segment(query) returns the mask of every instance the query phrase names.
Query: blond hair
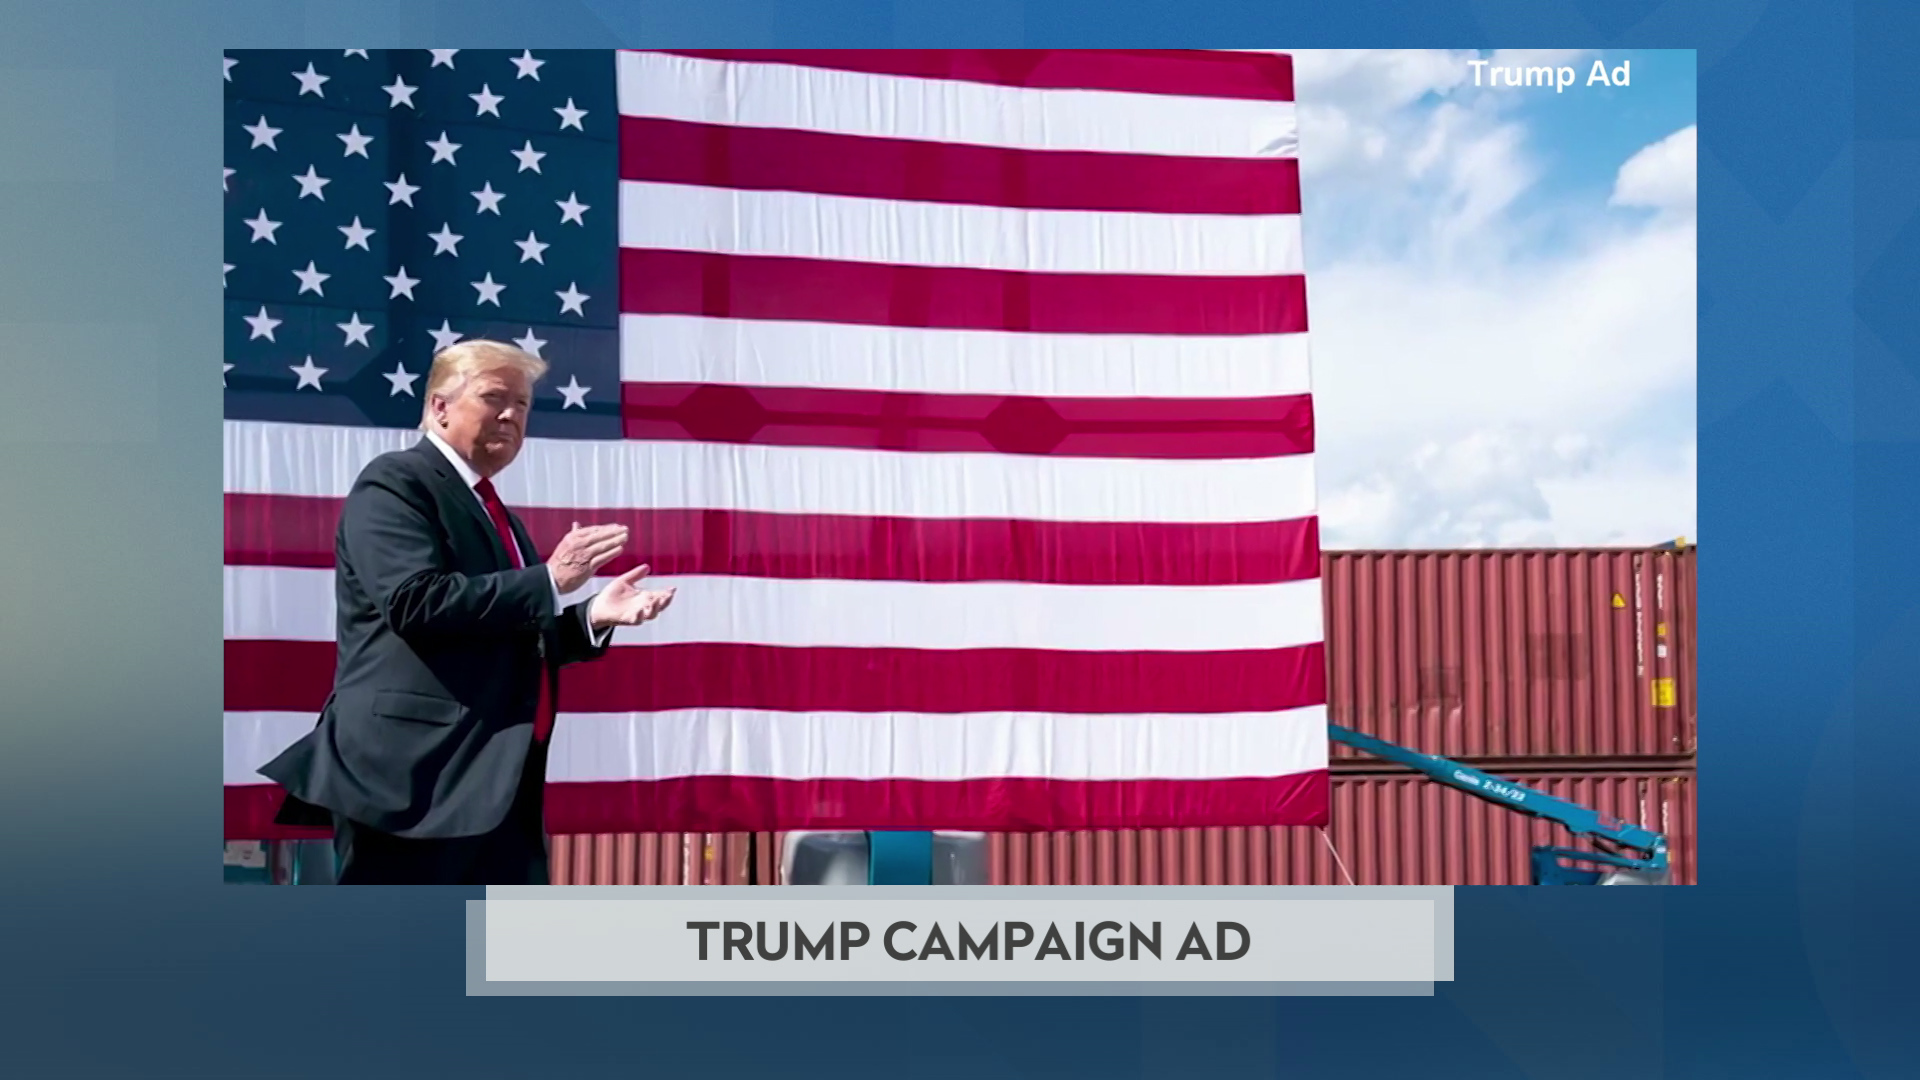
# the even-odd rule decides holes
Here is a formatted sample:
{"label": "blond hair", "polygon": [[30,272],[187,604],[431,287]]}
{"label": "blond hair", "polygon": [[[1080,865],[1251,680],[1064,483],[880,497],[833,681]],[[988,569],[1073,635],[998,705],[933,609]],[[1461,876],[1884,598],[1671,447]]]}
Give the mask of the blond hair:
{"label": "blond hair", "polygon": [[438,352],[432,361],[422,402],[421,430],[428,430],[432,419],[431,403],[435,394],[449,398],[457,397],[468,381],[481,374],[505,367],[515,368],[526,374],[530,382],[536,384],[547,373],[548,365],[544,360],[512,344],[483,339],[475,339],[458,342]]}

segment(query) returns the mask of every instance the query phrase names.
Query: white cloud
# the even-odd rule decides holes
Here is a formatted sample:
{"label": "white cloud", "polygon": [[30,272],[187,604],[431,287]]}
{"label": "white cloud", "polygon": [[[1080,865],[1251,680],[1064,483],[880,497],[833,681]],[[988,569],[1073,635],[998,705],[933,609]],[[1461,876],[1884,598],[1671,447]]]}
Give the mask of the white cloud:
{"label": "white cloud", "polygon": [[1515,260],[1497,265],[1476,264],[1468,274],[1442,261],[1348,261],[1310,272],[1308,283],[1316,384],[1330,440],[1379,446],[1516,423],[1556,422],[1578,430],[1625,423],[1661,396],[1692,391],[1694,358],[1695,286],[1694,245],[1691,226],[1627,232],[1568,255]]}
{"label": "white cloud", "polygon": [[[1612,204],[1659,211],[1651,216],[1610,213],[1597,194],[1578,207],[1535,196],[1543,173],[1511,91],[1474,91],[1464,53],[1298,54],[1307,234],[1324,530],[1331,547],[1497,546],[1650,543],[1696,532],[1694,481],[1695,257],[1692,128],[1648,147],[1620,167]],[[1542,222],[1559,229],[1550,245]]]}
{"label": "white cloud", "polygon": [[[1430,548],[1486,547],[1543,540],[1552,509],[1539,483],[1542,468],[1558,472],[1567,470],[1587,447],[1577,439],[1556,444],[1519,429],[1487,429],[1447,442],[1428,441],[1380,469],[1338,489],[1327,502],[1323,513],[1334,528],[1328,538],[1332,546],[1377,546],[1367,538],[1390,538],[1393,547]],[[1342,531],[1361,543],[1338,544]]]}
{"label": "white cloud", "polygon": [[1690,126],[1643,149],[1621,166],[1610,201],[1611,205],[1691,213],[1695,208],[1697,196],[1697,126]]}
{"label": "white cloud", "polygon": [[1470,77],[1470,52],[1435,50],[1374,51],[1362,50],[1309,50],[1295,53],[1296,91],[1303,137],[1313,139],[1313,152],[1302,156],[1303,174],[1313,176],[1376,166],[1389,160],[1387,154],[1417,134],[1402,111],[1430,94],[1447,94]]}
{"label": "white cloud", "polygon": [[1334,548],[1464,548],[1645,545],[1684,536],[1694,539],[1695,457],[1691,438],[1604,450],[1587,435],[1572,432],[1550,437],[1534,426],[1517,425],[1473,431],[1448,442],[1428,442],[1329,493],[1323,504],[1327,546]]}
{"label": "white cloud", "polygon": [[1323,106],[1376,117],[1388,114],[1416,101],[1431,92],[1447,92],[1472,78],[1467,61],[1477,58],[1477,52],[1453,50],[1304,50],[1294,53],[1297,95]]}
{"label": "white cloud", "polygon": [[1561,476],[1543,477],[1540,487],[1551,508],[1552,534],[1574,538],[1573,542],[1609,546],[1661,542],[1682,537],[1697,543],[1697,452],[1691,434],[1666,446],[1651,444],[1629,447],[1586,469]]}

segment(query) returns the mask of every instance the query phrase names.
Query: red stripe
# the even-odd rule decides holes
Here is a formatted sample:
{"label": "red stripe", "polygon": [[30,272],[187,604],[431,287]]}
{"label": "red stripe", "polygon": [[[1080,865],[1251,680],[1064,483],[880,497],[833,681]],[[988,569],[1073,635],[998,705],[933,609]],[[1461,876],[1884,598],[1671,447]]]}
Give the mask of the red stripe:
{"label": "red stripe", "polygon": [[1221,399],[1077,398],[923,393],[740,385],[629,382],[621,386],[625,438],[634,439],[912,451],[1168,459],[1261,458],[1313,452],[1313,415],[1310,395]]}
{"label": "red stripe", "polygon": [[1301,209],[1298,158],[1233,159],[1070,151],[1038,151],[783,129],[763,129],[625,116],[620,119],[621,179],[739,189],[792,191],[881,199],[1039,209],[1210,214],[1297,214]]}
{"label": "red stripe", "polygon": [[1292,57],[1282,54],[1197,50],[661,50],[671,54],[719,61],[784,64],[881,75],[955,80],[1029,89],[1079,89],[1288,102],[1294,99]]}
{"label": "red stripe", "polygon": [[[546,795],[547,828],[554,834],[645,832],[720,832],[783,829],[948,829],[1010,831],[1181,827],[1198,820],[1217,827],[1316,826],[1328,823],[1329,779],[1326,769],[1278,777],[1190,780],[1091,781],[1004,779],[953,781],[782,780],[741,777],[696,777],[657,781],[549,784]],[[276,784],[225,788],[226,839],[276,839],[291,831],[270,823],[282,796]]]}
{"label": "red stripe", "polygon": [[[631,550],[603,571],[615,575],[644,562],[660,576],[705,575],[939,582],[1014,581],[1044,584],[1202,586],[1269,583],[1311,579],[1321,572],[1317,518],[1242,524],[1169,524],[889,518],[701,510],[536,508],[515,510],[542,551],[552,551],[574,521],[624,524],[631,530]],[[228,494],[226,498],[226,565],[333,569],[333,536],[342,499]]]}
{"label": "red stripe", "polygon": [[1010,831],[1179,827],[1199,820],[1218,827],[1325,825],[1328,814],[1328,774],[1324,769],[1275,778],[1114,781],[1068,781],[1037,779],[938,781],[782,780],[740,777],[694,777],[660,781],[550,784],[547,796],[549,830],[560,833],[597,833],[631,831],[751,831],[779,829],[948,829]]}
{"label": "red stripe", "polygon": [[[1004,649],[944,650],[696,644],[615,647],[603,659],[566,668],[558,708],[572,712],[616,712],[728,707],[791,711],[906,711],[913,712],[1034,711],[1076,713],[1211,713],[1271,711],[1326,704],[1324,649],[1317,643],[1280,649],[1184,653],[1084,652]],[[316,712],[331,690],[336,648],[329,642],[225,641],[225,710]]]}
{"label": "red stripe", "polygon": [[270,783],[249,785],[227,785],[223,787],[224,809],[224,839],[228,841],[273,841],[330,838],[331,828],[290,827],[274,824],[274,820],[287,793],[279,785]]}
{"label": "red stripe", "polygon": [[335,565],[334,536],[344,499],[226,493],[224,497],[224,565],[332,569]]}
{"label": "red stripe", "polygon": [[1300,275],[1221,277],[1020,272],[956,267],[930,267],[650,249],[621,249],[621,311],[634,314],[674,314],[873,325],[1061,333],[1141,333],[1211,335],[1299,333],[1307,330],[1304,278]]}

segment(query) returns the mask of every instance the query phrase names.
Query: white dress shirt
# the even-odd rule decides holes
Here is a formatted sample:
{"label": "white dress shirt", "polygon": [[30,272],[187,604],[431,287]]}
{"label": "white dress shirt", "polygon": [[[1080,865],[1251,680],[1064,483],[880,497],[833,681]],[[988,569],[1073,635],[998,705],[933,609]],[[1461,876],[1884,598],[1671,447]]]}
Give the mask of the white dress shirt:
{"label": "white dress shirt", "polygon": [[[429,430],[426,434],[435,447],[439,449],[454,467],[487,517],[491,521],[485,502],[475,489],[482,478],[463,457],[435,432]],[[550,565],[547,569],[553,603],[553,612],[556,617],[564,610],[563,600]],[[589,627],[596,645],[604,644],[614,628],[608,627],[594,631]],[[524,552],[518,551],[517,538],[515,544],[516,550],[510,553],[510,557],[516,557],[516,561],[525,562]]]}

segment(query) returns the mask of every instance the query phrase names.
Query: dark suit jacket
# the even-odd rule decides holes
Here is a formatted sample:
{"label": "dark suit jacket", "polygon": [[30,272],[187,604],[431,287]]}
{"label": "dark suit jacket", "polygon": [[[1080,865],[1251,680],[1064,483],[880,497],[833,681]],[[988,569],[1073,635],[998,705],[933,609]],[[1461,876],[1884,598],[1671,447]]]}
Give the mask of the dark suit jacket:
{"label": "dark suit jacket", "polygon": [[555,613],[551,578],[517,517],[511,522],[527,568],[516,569],[476,496],[440,450],[424,437],[414,448],[380,455],[362,471],[344,504],[336,535],[337,666],[334,687],[313,730],[260,770],[291,793],[282,822],[309,823],[316,806],[396,836],[446,838],[484,834],[504,821],[532,747],[540,679],[551,678],[556,702],[558,667],[604,654],[593,642],[584,602]]}

